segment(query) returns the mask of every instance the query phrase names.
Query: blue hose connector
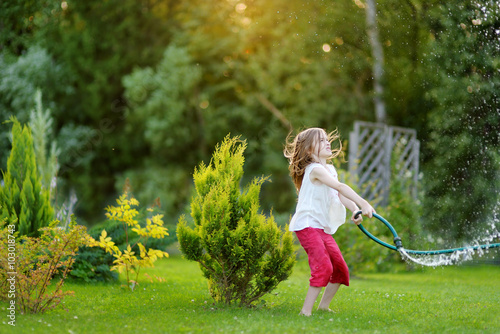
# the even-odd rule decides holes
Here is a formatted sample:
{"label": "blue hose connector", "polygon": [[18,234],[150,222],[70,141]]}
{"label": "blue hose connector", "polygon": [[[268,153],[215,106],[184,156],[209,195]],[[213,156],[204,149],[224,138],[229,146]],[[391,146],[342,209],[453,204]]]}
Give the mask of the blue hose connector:
{"label": "blue hose connector", "polygon": [[400,237],[395,237],[394,240],[394,244],[396,245],[397,249],[399,249],[403,247],[402,245],[402,241]]}

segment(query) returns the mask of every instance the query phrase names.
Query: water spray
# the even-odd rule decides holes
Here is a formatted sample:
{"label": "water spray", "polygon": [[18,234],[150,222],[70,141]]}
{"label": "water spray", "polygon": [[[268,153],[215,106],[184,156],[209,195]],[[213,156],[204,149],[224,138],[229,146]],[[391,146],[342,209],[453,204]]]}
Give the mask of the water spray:
{"label": "water spray", "polygon": [[[452,263],[460,257],[463,257],[469,259],[472,252],[478,250],[482,251],[492,248],[500,247],[500,243],[489,243],[481,245],[477,245],[462,247],[448,249],[434,250],[413,250],[405,249],[402,244],[402,240],[398,235],[396,231],[390,223],[383,217],[375,213],[372,215],[387,226],[391,232],[394,238],[394,245],[389,244],[381,240],[374,236],[364,228],[362,224],[357,225],[360,230],[371,239],[377,243],[389,249],[397,251],[402,254],[402,256],[420,264],[434,266],[450,264]],[[415,258],[411,257],[411,255],[435,255],[450,254],[451,252],[455,255],[448,259],[441,258],[436,262],[429,263],[421,261]],[[359,211],[355,214],[355,218],[359,216],[363,211]]]}

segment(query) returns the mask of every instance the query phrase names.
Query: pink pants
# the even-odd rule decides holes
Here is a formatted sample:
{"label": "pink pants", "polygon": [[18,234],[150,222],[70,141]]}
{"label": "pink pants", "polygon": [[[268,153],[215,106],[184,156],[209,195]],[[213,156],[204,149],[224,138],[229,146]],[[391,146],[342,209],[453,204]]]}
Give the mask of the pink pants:
{"label": "pink pants", "polygon": [[298,238],[300,243],[308,255],[308,259],[311,272],[310,286],[319,287],[325,287],[329,283],[340,283],[349,286],[349,271],[346,263],[337,244],[331,235],[325,233],[322,229],[312,228],[307,228],[295,232]]}

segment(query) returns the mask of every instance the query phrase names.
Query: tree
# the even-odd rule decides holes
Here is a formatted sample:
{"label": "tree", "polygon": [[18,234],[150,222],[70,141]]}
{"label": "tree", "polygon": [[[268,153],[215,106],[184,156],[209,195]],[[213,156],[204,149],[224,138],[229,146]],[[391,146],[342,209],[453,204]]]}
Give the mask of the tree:
{"label": "tree", "polygon": [[44,21],[43,19],[39,20],[43,12],[50,15],[52,9],[62,6],[57,1],[49,0],[27,1],[5,0],[0,3],[0,25],[2,28],[0,31],[0,52],[4,52],[15,55],[21,55],[31,45],[34,33],[36,32],[40,22]]}
{"label": "tree", "polygon": [[170,45],[165,51],[162,59],[155,68],[136,69],[131,74],[124,77],[123,82],[125,89],[125,96],[130,106],[127,121],[134,126],[129,128],[129,134],[139,133],[140,139],[147,143],[152,153],[168,161],[172,160],[179,161],[194,161],[186,156],[192,152],[196,155],[196,151],[189,150],[203,142],[200,134],[202,130],[198,123],[196,87],[201,79],[201,69],[193,61],[186,49]]}
{"label": "tree", "polygon": [[125,172],[122,178],[129,178],[137,187],[137,196],[140,201],[151,202],[159,196],[166,210],[174,220],[178,216],[178,212],[185,204],[189,197],[190,177],[187,171],[193,168],[198,161],[205,157],[200,154],[207,151],[204,135],[204,117],[200,109],[199,84],[202,73],[201,67],[196,65],[185,48],[171,45],[165,49],[163,57],[156,66],[137,69],[122,79],[128,106],[126,123],[128,124],[125,130],[132,141],[144,143],[152,158],[144,159],[142,164]]}
{"label": "tree", "polygon": [[[169,214],[176,217],[186,202],[189,189],[189,173],[198,161],[209,158],[210,151],[228,132],[241,135],[248,142],[246,178],[263,174],[273,174],[273,184],[265,183],[262,188],[262,207],[284,216],[292,209],[294,192],[282,154],[282,145],[291,125],[295,128],[318,126],[331,129],[338,128],[345,138],[354,120],[374,121],[372,63],[365,19],[365,1],[351,0],[323,1],[281,0],[224,1],[184,0],[143,1],[125,0],[54,1],[48,0],[22,2],[9,0],[0,7],[0,67],[0,117],[7,119],[12,113],[24,124],[33,105],[32,96],[37,86],[43,91],[43,105],[52,110],[59,154],[58,195],[74,188],[79,198],[77,214],[91,225],[102,218],[102,203],[112,199],[126,177],[133,178],[138,199],[148,202],[159,194],[165,206],[175,201]],[[442,0],[389,0],[377,3],[377,20],[385,59],[384,78],[388,123],[419,128],[425,122],[428,106],[423,98],[426,77],[422,73],[421,56],[429,36],[424,22],[426,7]],[[135,105],[125,78],[135,77],[131,84],[149,81],[133,74],[149,69],[164,86],[154,90],[156,94],[178,91],[176,103],[185,103],[181,114],[166,106],[166,97],[155,96]],[[181,89],[190,79],[176,83],[174,63],[180,66],[178,71],[197,68],[202,75],[190,89]],[[9,152],[8,140],[0,140],[0,155]],[[178,51],[177,56],[165,56],[165,49]],[[5,139],[9,132],[0,133],[0,139]],[[167,138],[169,147],[161,147]],[[174,130],[167,135],[162,129]],[[161,72],[173,78],[160,77]]]}
{"label": "tree", "polygon": [[[56,184],[55,180],[59,167],[57,160],[57,157],[59,153],[56,142],[51,138],[52,132],[53,121],[50,108],[43,111],[42,100],[42,92],[38,89],[35,94],[35,99],[36,107],[31,111],[30,118],[30,127],[32,131],[32,135],[34,140],[34,144],[35,158],[37,162],[37,167],[41,180],[43,189],[49,189],[52,200],[55,190]],[[48,146],[51,149],[48,151]]]}
{"label": "tree", "polygon": [[[46,0],[47,4],[34,14],[35,25],[31,44],[40,44],[60,64],[64,64],[74,89],[72,96],[59,99],[58,107],[65,112],[59,115],[52,106],[44,103],[54,111],[56,132],[64,136],[69,145],[60,140],[58,145],[61,151],[59,179],[63,184],[75,189],[79,199],[77,214],[91,224],[102,217],[102,203],[115,196],[115,174],[119,174],[128,168],[134,168],[143,161],[142,157],[150,153],[141,141],[133,141],[124,130],[125,121],[122,77],[132,71],[135,66],[144,66],[157,63],[177,26],[173,19],[178,0],[169,0],[140,2],[133,0],[87,1],[61,1]],[[17,12],[11,11],[4,13],[8,21],[16,21]],[[76,137],[65,137],[74,130]],[[44,89],[44,100],[49,97]]]}
{"label": "tree", "polygon": [[383,50],[379,35],[376,11],[376,2],[373,0],[366,0],[366,11],[367,33],[368,34],[372,51],[373,61],[373,72],[374,94],[375,113],[377,122],[386,123],[386,114],[384,96],[383,74],[384,70],[384,57]]}
{"label": "tree", "polygon": [[[41,91],[40,104],[49,108],[55,119],[65,112],[60,108],[63,97],[70,96],[73,90],[65,68],[54,60],[47,50],[35,45],[28,48],[24,54],[14,60],[6,56],[4,51],[0,56],[0,122],[7,120],[13,115],[22,123],[28,123],[31,111],[37,108],[36,101],[33,97],[37,95],[37,91]],[[10,149],[8,140],[6,140],[10,131],[6,129],[1,129],[0,134],[0,166],[5,166]],[[57,123],[52,125],[57,128]]]}
{"label": "tree", "polygon": [[435,39],[432,52],[433,56],[431,60],[439,77],[439,85],[430,92],[430,99],[436,107],[431,111],[429,127],[432,131],[427,148],[429,150],[424,179],[427,192],[424,208],[428,227],[435,232],[446,232],[448,236],[457,239],[463,239],[476,234],[481,225],[489,219],[498,208],[500,200],[500,152],[498,148],[500,144],[500,103],[498,93],[500,89],[500,77],[498,73],[498,60],[500,56],[498,45],[498,28],[500,24],[500,9],[494,1],[480,0],[478,1],[464,1],[459,4],[446,3],[439,7],[433,17]]}
{"label": "tree", "polygon": [[209,165],[201,163],[195,171],[193,175],[196,193],[191,202],[191,215],[195,224],[194,229],[189,227],[184,215],[179,219],[177,234],[182,252],[187,259],[198,262],[202,271],[208,282],[211,295],[216,301],[228,304],[250,305],[273,289],[290,275],[294,264],[292,234],[288,231],[282,234],[271,214],[268,218],[259,212],[259,194],[262,183],[268,179],[264,177],[256,178],[241,192],[239,184],[243,175],[244,152],[247,142],[241,142],[238,137],[231,138],[227,136],[217,148]]}
{"label": "tree", "polygon": [[30,128],[26,125],[22,126],[13,116],[9,121],[13,123],[12,132],[12,148],[11,153],[7,162],[7,172],[3,174],[4,185],[0,189],[0,200],[1,214],[0,219],[7,217],[7,223],[16,225],[16,230],[22,235],[33,237],[39,236],[39,229],[49,225],[54,217],[54,211],[50,203],[50,190],[42,188],[40,177],[37,172],[33,142]]}

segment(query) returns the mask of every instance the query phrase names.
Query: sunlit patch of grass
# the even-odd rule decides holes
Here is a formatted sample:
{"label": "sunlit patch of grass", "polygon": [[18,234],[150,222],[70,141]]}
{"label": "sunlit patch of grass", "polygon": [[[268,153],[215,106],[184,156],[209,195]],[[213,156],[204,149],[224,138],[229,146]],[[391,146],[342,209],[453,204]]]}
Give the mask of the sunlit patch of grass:
{"label": "sunlit patch of grass", "polygon": [[[196,263],[186,261],[178,255],[158,261],[155,268],[148,268],[139,280],[140,284],[133,293],[121,287],[122,282],[114,284],[66,284],[65,289],[75,291],[75,296],[67,297],[61,307],[41,315],[17,315],[15,327],[0,323],[1,333],[120,333],[337,333],[383,333],[396,331],[406,333],[500,333],[500,266],[428,268],[394,274],[367,274],[351,280],[351,286],[340,289],[331,306],[334,313],[315,311],[310,318],[298,316],[307,288],[309,275],[307,263],[299,262],[294,269],[294,273],[261,303],[252,308],[242,308],[214,304],[208,292],[207,284]],[[1,303],[0,312],[6,313],[6,303]],[[146,274],[153,278],[152,283]],[[155,276],[163,278],[158,281]]]}

